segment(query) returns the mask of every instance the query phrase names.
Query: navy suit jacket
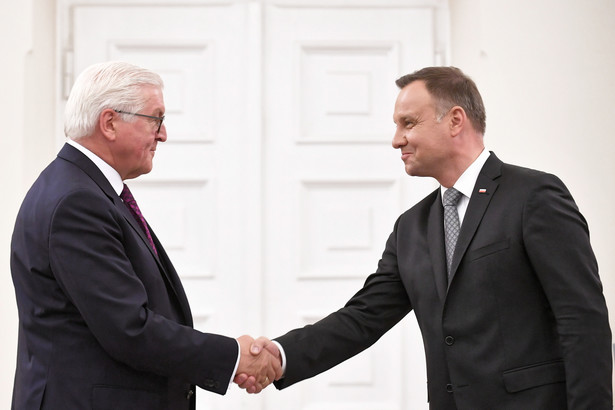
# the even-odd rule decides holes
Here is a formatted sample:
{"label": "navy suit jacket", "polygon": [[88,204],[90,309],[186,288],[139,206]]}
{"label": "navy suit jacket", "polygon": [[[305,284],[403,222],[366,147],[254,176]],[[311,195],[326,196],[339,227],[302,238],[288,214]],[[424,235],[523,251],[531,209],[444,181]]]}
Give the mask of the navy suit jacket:
{"label": "navy suit jacket", "polygon": [[152,232],[158,256],[153,251],[143,231],[101,172],[87,157],[70,145],[65,145],[56,158],[41,174],[25,197],[16,221],[11,248],[11,267],[19,314],[18,354],[12,407],[19,410],[40,409],[194,409],[194,384],[221,395],[226,392],[238,355],[237,343],[234,339],[194,330],[190,308],[180,280],[162,245]]}
{"label": "navy suit jacket", "polygon": [[450,281],[447,280],[443,227],[443,209],[439,189],[400,216],[388,240],[376,273],[369,276],[364,286],[343,308],[311,326],[294,330],[277,339],[286,351],[287,363],[285,378],[275,384],[280,389],[322,372],[367,348],[413,309],[424,339],[430,408],[440,410],[612,409],[611,333],[596,261],[590,245],[587,225],[565,186],[556,176],[503,163],[492,153],[480,172],[464,218],[452,264]]}

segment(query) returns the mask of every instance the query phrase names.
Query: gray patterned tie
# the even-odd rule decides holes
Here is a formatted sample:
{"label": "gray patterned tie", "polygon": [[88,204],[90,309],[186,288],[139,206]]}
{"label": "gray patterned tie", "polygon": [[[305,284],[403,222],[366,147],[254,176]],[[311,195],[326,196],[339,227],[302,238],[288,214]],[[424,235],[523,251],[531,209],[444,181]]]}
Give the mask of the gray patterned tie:
{"label": "gray patterned tie", "polygon": [[445,243],[447,263],[447,271],[450,276],[451,266],[457,240],[459,235],[460,227],[459,216],[457,210],[457,204],[463,194],[454,188],[450,188],[445,191],[443,198],[444,210]]}

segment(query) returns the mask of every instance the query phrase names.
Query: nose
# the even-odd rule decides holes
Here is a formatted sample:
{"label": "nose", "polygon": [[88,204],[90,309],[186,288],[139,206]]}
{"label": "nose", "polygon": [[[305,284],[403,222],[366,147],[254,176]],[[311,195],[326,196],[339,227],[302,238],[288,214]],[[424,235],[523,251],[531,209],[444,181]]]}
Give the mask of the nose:
{"label": "nose", "polygon": [[402,131],[398,130],[396,130],[396,131],[393,138],[392,143],[393,148],[397,149],[401,148],[406,145],[407,145],[408,142],[405,136]]}
{"label": "nose", "polygon": [[164,142],[167,140],[167,136],[166,127],[164,123],[161,126],[160,130],[157,134],[156,139],[157,141]]}

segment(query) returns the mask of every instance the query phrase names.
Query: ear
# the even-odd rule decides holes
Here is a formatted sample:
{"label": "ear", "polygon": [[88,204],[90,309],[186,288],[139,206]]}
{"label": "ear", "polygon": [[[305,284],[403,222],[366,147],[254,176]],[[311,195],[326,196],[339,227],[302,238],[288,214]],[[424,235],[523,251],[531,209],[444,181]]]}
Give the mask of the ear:
{"label": "ear", "polygon": [[114,141],[116,138],[116,121],[119,120],[119,114],[111,109],[106,109],[101,112],[99,117],[98,124],[102,135],[109,141]]}
{"label": "ear", "polygon": [[464,109],[459,106],[454,106],[450,112],[450,123],[451,133],[456,136],[463,130],[465,124],[468,119]]}

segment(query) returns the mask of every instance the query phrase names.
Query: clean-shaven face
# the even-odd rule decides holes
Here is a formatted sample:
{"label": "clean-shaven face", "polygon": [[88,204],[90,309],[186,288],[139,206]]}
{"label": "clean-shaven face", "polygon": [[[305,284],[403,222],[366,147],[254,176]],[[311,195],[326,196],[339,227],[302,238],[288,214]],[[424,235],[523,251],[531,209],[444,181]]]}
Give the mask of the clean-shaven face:
{"label": "clean-shaven face", "polygon": [[451,155],[451,143],[448,114],[438,122],[434,100],[427,90],[423,81],[414,81],[401,89],[395,104],[393,119],[396,126],[396,130],[392,143],[393,147],[401,150],[401,158],[405,165],[405,169],[408,174],[414,176],[430,176],[437,179],[442,173]]}
{"label": "clean-shaven face", "polygon": [[[154,157],[158,142],[164,142],[167,138],[164,122],[157,133],[159,121],[154,119],[134,115],[132,121],[118,121],[116,127],[117,132],[116,139],[113,144],[113,152],[115,167],[120,174],[123,180],[135,178],[152,170]],[[161,117],[166,113],[161,89],[151,86],[143,86],[143,92],[146,97],[145,107],[137,113],[156,117]]]}

